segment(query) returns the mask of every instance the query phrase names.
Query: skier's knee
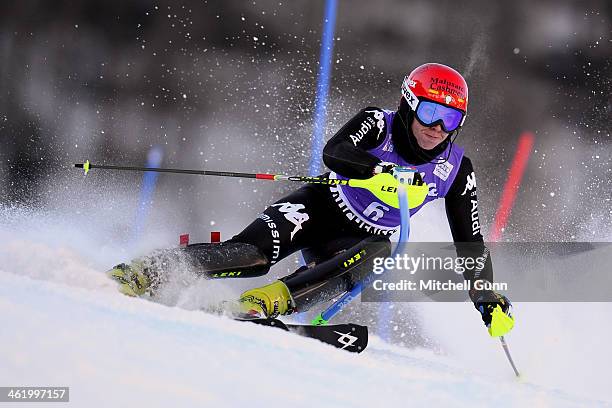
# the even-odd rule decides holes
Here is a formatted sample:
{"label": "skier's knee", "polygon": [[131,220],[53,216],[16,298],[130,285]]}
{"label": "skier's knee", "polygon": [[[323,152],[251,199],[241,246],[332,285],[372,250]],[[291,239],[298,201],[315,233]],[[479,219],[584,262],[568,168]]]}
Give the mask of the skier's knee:
{"label": "skier's knee", "polygon": [[389,256],[391,246],[389,240],[383,237],[370,236],[354,246],[331,258],[312,267],[302,267],[292,274],[281,279],[287,285],[294,300],[298,312],[307,310],[314,304],[328,300],[348,290],[358,281],[372,271],[374,258]]}

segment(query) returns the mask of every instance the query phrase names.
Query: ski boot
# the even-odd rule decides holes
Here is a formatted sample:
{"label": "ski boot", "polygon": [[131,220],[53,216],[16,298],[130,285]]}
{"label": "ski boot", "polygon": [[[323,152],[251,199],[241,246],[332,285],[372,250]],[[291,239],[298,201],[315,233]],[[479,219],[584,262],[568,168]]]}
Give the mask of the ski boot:
{"label": "ski boot", "polygon": [[139,261],[136,261],[129,265],[122,263],[107,272],[107,276],[119,283],[119,291],[126,295],[134,297],[139,297],[147,294],[152,295],[156,286],[157,278],[151,271],[150,269],[145,267],[143,263]]}
{"label": "ski boot", "polygon": [[291,314],[295,309],[294,302],[287,286],[282,281],[278,280],[273,283],[265,286],[248,290],[243,293],[237,303],[237,310],[240,315],[250,318],[274,318],[280,315],[284,315]]}

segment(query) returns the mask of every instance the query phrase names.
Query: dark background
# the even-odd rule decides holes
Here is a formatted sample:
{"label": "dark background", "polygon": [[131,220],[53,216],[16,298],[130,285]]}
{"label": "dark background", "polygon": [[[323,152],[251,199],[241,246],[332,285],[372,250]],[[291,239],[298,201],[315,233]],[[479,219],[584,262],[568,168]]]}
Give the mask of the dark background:
{"label": "dark background", "polygon": [[[0,193],[2,205],[24,205],[43,209],[64,190],[66,199],[79,200],[74,191],[98,190],[81,198],[107,208],[119,196],[137,201],[141,175],[92,173],[86,182],[70,165],[88,159],[95,163],[143,165],[152,145],[163,148],[163,166],[223,170],[307,174],[324,1],[148,1],[142,0],[68,1],[26,0],[0,3]],[[327,127],[328,138],[360,108],[371,105],[394,109],[398,104],[402,77],[423,62],[441,62],[455,67],[466,76],[471,90],[468,120],[458,140],[474,163],[480,192],[480,213],[485,233],[492,220],[520,132],[535,132],[535,147],[504,238],[510,240],[610,240],[612,223],[610,145],[612,3],[604,0],[572,1],[455,2],[451,1],[339,1]],[[167,221],[203,240],[210,229],[220,229],[225,238],[237,232],[270,202],[296,186],[185,176],[161,176],[152,206],[163,207]]]}

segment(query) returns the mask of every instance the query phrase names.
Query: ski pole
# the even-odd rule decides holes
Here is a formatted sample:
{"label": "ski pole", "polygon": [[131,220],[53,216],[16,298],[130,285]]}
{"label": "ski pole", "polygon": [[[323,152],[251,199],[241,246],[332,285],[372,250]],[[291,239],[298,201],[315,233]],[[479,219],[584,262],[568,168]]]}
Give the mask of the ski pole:
{"label": "ski pole", "polygon": [[[330,306],[311,321],[311,325],[325,325],[335,316],[339,313],[359,295],[374,279],[377,275],[371,271],[365,278],[355,284],[352,289],[344,294]],[[409,238],[410,228],[410,216],[408,195],[403,183],[399,183],[398,188],[398,196],[400,207],[400,237],[397,246],[393,252],[392,257],[401,252]],[[403,171],[408,170],[403,167]]]}
{"label": "ski pole", "polygon": [[[279,181],[292,181],[315,184],[321,184],[333,186],[342,185],[347,185],[351,187],[367,189],[384,203],[395,208],[399,208],[398,193],[398,183],[394,176],[388,173],[380,173],[368,179],[332,179],[325,177],[299,176],[291,176],[278,174],[233,172],[202,170],[184,169],[139,167],[133,166],[100,165],[91,163],[88,160],[83,163],[73,164],[77,168],[82,168],[86,175],[92,169],[101,169],[125,171],[153,172],[214,176],[241,178],[249,178],[262,180]],[[408,192],[410,196],[410,202],[413,208],[422,204],[428,192],[428,186],[424,183],[421,185],[412,187]]]}
{"label": "ski pole", "polygon": [[347,184],[348,180],[338,180],[315,177],[303,176],[289,176],[277,174],[257,173],[228,172],[222,171],[199,170],[187,169],[161,168],[130,166],[100,165],[91,163],[87,161],[83,163],[77,163],[73,166],[77,168],[83,168],[86,175],[92,169],[101,169],[127,171],[153,172],[213,176],[241,178],[250,178],[275,181],[280,180],[298,181],[316,183],[335,185],[340,184]]}
{"label": "ski pole", "polygon": [[508,345],[507,344],[505,340],[504,336],[500,336],[500,340],[505,353],[517,377],[520,377],[520,374],[510,354]]}

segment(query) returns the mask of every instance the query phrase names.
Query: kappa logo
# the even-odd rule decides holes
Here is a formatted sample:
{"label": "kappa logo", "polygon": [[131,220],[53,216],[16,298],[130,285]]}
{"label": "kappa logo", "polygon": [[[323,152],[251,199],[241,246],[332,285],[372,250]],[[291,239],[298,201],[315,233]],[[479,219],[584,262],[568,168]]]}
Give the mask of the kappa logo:
{"label": "kappa logo", "polygon": [[349,333],[343,333],[336,331],[333,332],[341,336],[337,339],[337,342],[344,346],[340,349],[346,349],[347,347],[354,346],[355,341],[357,341],[358,337],[350,335]]}
{"label": "kappa logo", "polygon": [[377,121],[376,125],[379,130],[377,137],[378,138],[380,137],[384,129],[385,125],[384,113],[382,111],[376,110],[369,110],[371,111],[366,111],[366,113],[373,113],[374,117]]}
{"label": "kappa logo", "polygon": [[299,211],[306,208],[303,204],[293,204],[289,202],[274,204],[273,203],[272,207],[278,207],[279,212],[284,213],[285,218],[289,221],[295,225],[295,227],[291,234],[290,240],[293,240],[294,235],[300,230],[302,229],[302,224],[310,219],[308,213],[300,213]]}
{"label": "kappa logo", "polygon": [[475,174],[476,173],[472,172],[468,175],[466,179],[466,183],[465,188],[462,194],[460,195],[465,195],[468,190],[471,191],[476,188],[476,181]]}

